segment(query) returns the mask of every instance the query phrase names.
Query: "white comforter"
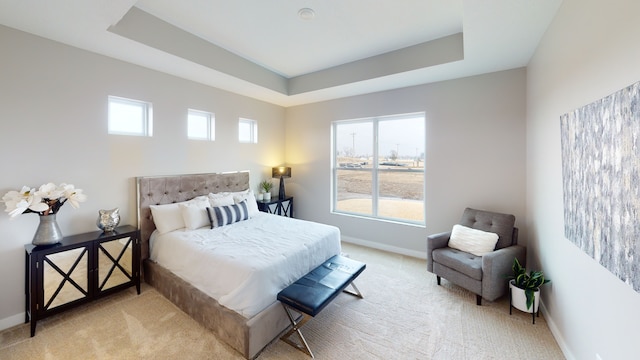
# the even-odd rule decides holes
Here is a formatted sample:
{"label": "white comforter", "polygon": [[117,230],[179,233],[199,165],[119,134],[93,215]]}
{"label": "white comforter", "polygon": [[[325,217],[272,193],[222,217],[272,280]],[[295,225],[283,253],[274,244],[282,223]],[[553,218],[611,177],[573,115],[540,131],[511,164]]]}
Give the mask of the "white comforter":
{"label": "white comforter", "polygon": [[237,312],[247,318],[254,316],[274,302],[279,291],[295,281],[332,256],[340,253],[340,230],[333,226],[263,213],[259,213],[251,219],[213,229],[203,228],[193,230],[181,229],[161,235],[153,234],[150,242],[152,259],[178,276],[218,301],[222,305]]}

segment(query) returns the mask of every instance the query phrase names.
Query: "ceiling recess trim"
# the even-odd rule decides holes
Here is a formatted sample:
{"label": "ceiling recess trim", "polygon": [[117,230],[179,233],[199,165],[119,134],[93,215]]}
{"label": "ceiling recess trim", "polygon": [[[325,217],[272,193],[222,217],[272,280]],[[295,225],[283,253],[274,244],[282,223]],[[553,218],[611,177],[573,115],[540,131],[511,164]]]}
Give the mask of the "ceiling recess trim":
{"label": "ceiling recess trim", "polygon": [[287,94],[288,79],[205,40],[170,24],[133,6],[117,24],[109,27],[108,31],[159,50],[185,59],[206,67],[275,91],[283,94]]}
{"label": "ceiling recess trim", "polygon": [[289,96],[308,92],[382,77],[454,62],[464,60],[463,37],[462,32],[438,39],[379,55],[337,66],[315,72],[294,77],[289,79]]}
{"label": "ceiling recess trim", "polygon": [[367,58],[291,78],[287,78],[164,21],[134,6],[122,18],[118,23],[108,28],[110,32],[148,46],[231,76],[277,92],[284,95],[295,95],[378,78],[433,66],[464,60],[463,32]]}

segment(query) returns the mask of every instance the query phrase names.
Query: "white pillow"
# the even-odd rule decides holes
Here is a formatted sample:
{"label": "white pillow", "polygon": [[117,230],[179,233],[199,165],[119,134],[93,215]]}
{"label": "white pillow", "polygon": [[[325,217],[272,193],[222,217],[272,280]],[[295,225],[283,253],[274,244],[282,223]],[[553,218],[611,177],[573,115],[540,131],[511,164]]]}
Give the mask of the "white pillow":
{"label": "white pillow", "polygon": [[221,192],[217,193],[209,193],[208,196],[209,199],[213,199],[227,196],[232,194],[229,192]]}
{"label": "white pillow", "polygon": [[195,199],[191,201],[179,204],[180,211],[186,228],[192,230],[211,225],[208,217],[206,208],[210,206],[208,198],[203,199]]}
{"label": "white pillow", "polygon": [[159,205],[149,205],[151,211],[153,220],[159,233],[162,234],[175,230],[185,228],[185,224],[180,207],[180,205],[204,200],[208,201],[207,196],[200,196],[187,201],[175,203]]}
{"label": "white pillow", "polygon": [[156,205],[149,205],[152,214],[153,220],[159,233],[162,234],[185,227],[185,225],[179,205],[181,203],[170,203],[172,204]]}
{"label": "white pillow", "polygon": [[234,197],[239,196],[241,196],[253,191],[249,188],[244,190],[236,192],[230,192]]}
{"label": "white pillow", "polygon": [[227,192],[209,193],[208,195],[210,199],[215,199],[228,196],[230,195],[233,196],[237,196],[245,194],[249,192],[250,190],[251,189],[248,189],[240,191],[236,192],[231,192],[225,191]]}
{"label": "white pillow", "polygon": [[234,203],[238,204],[245,200],[247,203],[248,214],[250,218],[255,216],[259,211],[254,193],[251,189],[242,192],[234,193]]}
{"label": "white pillow", "polygon": [[453,226],[451,235],[448,244],[449,247],[473,254],[477,256],[481,256],[494,250],[499,237],[496,233],[487,232],[480,230],[470,228],[457,224]]}
{"label": "white pillow", "polygon": [[233,205],[234,203],[234,198],[232,193],[224,192],[226,193],[215,193],[217,194],[211,193],[208,196],[208,197],[211,207],[215,207]]}

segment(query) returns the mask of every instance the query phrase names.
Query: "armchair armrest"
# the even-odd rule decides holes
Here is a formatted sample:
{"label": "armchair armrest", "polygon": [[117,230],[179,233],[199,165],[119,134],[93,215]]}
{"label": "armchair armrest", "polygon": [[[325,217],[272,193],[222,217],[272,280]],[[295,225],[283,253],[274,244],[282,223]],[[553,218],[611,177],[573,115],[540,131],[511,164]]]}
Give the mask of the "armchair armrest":
{"label": "armchair armrest", "polygon": [[448,243],[451,234],[451,230],[447,232],[445,232],[429,235],[427,238],[427,269],[429,272],[433,272],[433,266],[432,251],[436,249],[446,247]]}
{"label": "armchair armrest", "polygon": [[505,293],[507,286],[507,277],[511,274],[514,257],[518,259],[523,264],[526,259],[526,247],[519,245],[512,245],[483,255],[482,260],[482,270],[483,274],[482,287],[482,297],[490,301],[493,301]]}

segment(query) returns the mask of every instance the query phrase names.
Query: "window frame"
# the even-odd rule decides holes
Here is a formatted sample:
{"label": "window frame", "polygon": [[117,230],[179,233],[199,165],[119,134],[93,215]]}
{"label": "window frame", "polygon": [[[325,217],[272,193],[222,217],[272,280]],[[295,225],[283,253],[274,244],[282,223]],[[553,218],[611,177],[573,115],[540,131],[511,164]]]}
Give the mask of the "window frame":
{"label": "window frame", "polygon": [[[423,197],[422,201],[423,217],[421,221],[379,215],[380,183],[380,176],[381,172],[388,172],[390,169],[380,169],[379,122],[408,119],[417,117],[421,117],[424,124],[424,129],[426,129],[426,112],[415,112],[403,114],[379,116],[345,120],[336,120],[331,123],[331,204],[330,210],[332,214],[361,217],[375,220],[392,222],[409,225],[426,226],[426,165],[423,158],[423,163],[422,174],[423,178],[422,185]],[[338,210],[338,170],[346,170],[339,165],[337,153],[338,139],[338,135],[337,126],[344,124],[361,124],[364,123],[371,123],[373,136],[373,154],[372,159],[378,159],[378,161],[373,161],[371,169],[359,168],[345,169],[349,171],[360,171],[369,172],[371,176],[371,214],[342,210]],[[426,132],[423,136],[424,146],[426,151]]]}
{"label": "window frame", "polygon": [[[187,138],[191,140],[215,141],[215,114],[207,111],[198,110],[189,108],[187,112]],[[190,122],[192,116],[204,116],[206,121],[207,132],[206,136],[193,136],[189,134]]]}
{"label": "window frame", "polygon": [[[258,125],[256,120],[245,118],[239,118],[238,127],[238,141],[241,143],[247,143],[258,144]],[[249,129],[248,140],[244,140],[242,137],[242,131],[241,126],[244,124],[249,125]]]}
{"label": "window frame", "polygon": [[[109,95],[108,98],[108,113],[107,120],[108,134],[113,135],[139,136],[148,137],[153,137],[153,108],[152,103],[144,101]],[[142,118],[138,120],[141,121],[141,132],[115,130],[113,129],[112,118],[113,113],[111,108],[112,104],[126,105],[139,107],[142,111]]]}

